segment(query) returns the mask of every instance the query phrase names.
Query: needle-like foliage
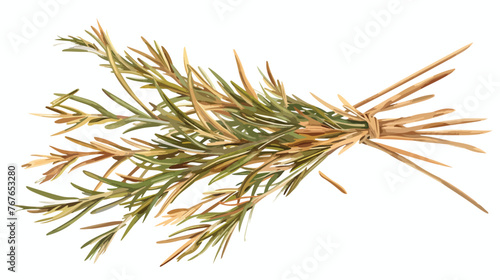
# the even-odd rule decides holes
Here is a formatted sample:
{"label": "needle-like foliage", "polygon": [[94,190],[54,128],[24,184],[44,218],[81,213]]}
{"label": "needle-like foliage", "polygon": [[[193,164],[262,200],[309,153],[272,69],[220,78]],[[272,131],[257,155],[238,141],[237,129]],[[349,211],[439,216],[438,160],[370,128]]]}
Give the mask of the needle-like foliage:
{"label": "needle-like foliage", "polygon": [[[44,213],[47,217],[39,221],[50,222],[72,215],[71,219],[47,234],[52,234],[65,229],[87,213],[96,214],[116,206],[123,206],[128,212],[119,220],[88,226],[83,229],[112,228],[87,242],[82,247],[92,246],[87,259],[100,256],[120,230],[124,229],[122,239],[140,219],[145,219],[156,206],[154,217],[163,217],[162,225],[178,225],[190,220],[195,223],[170,235],[169,239],[157,243],[164,243],[180,241],[185,242],[164,261],[162,265],[175,258],[180,259],[188,255],[194,258],[212,246],[218,245],[218,253],[222,256],[235,229],[240,229],[245,218],[249,219],[256,203],[273,193],[291,194],[303,179],[327,157],[339,149],[339,154],[359,142],[380,150],[437,180],[485,212],[480,205],[454,186],[423,169],[407,158],[413,158],[440,165],[444,164],[422,156],[374,141],[374,139],[392,139],[447,144],[479,152],[483,151],[472,146],[435,137],[437,135],[467,135],[487,132],[474,130],[427,130],[478,121],[482,119],[462,119],[414,125],[412,123],[431,119],[454,111],[449,109],[398,118],[376,119],[376,113],[401,108],[430,99],[432,94],[405,101],[401,101],[421,89],[449,75],[453,70],[442,72],[407,88],[362,113],[358,108],[428,71],[465,50],[469,46],[464,47],[367,99],[354,105],[338,96],[344,108],[338,108],[313,95],[323,108],[309,103],[294,95],[286,95],[283,83],[275,79],[267,63],[263,74],[264,86],[253,88],[246,76],[239,57],[235,54],[241,85],[227,81],[210,69],[213,82],[205,71],[190,64],[184,51],[183,75],[173,64],[168,52],[156,42],[152,44],[143,39],[148,51],[144,52],[129,48],[141,57],[133,58],[129,53],[119,54],[113,46],[107,33],[99,26],[88,33],[93,39],[93,43],[77,36],[57,39],[73,44],[64,51],[93,53],[104,61],[103,66],[109,68],[123,88],[135,103],[128,103],[121,97],[103,89],[105,95],[130,113],[126,115],[116,115],[96,102],[77,95],[78,90],[59,95],[47,108],[54,114],[39,114],[70,126],[57,135],[88,125],[104,125],[108,130],[126,126],[125,132],[150,128],[157,128],[155,139],[122,138],[124,145],[101,138],[88,142],[66,137],[70,141],[87,149],[87,151],[71,151],[53,147],[57,153],[42,156],[23,166],[28,168],[49,164],[54,166],[44,174],[43,182],[56,179],[69,168],[74,169],[105,160],[111,163],[107,171],[98,174],[82,171],[98,182],[93,190],[75,184],[71,185],[83,193],[83,198],[65,197],[28,187],[32,191],[55,201],[41,206],[19,206],[33,213]],[[169,207],[176,198],[200,179],[210,178],[210,184],[228,176],[241,176],[240,184],[205,192],[201,202],[188,208],[173,209]],[[160,102],[147,104],[134,93],[130,83],[137,83],[159,96]],[[93,108],[96,112],[90,114],[67,105],[68,100],[75,102],[87,109]],[[126,174],[115,172],[127,160],[135,167]],[[320,172],[320,175],[344,193],[344,188]]]}

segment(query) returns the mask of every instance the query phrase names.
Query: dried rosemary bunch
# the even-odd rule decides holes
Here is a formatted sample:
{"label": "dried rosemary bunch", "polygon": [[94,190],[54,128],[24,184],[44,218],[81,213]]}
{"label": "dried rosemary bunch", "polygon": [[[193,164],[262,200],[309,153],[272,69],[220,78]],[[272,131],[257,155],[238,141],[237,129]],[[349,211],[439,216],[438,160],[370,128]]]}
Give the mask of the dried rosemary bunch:
{"label": "dried rosemary bunch", "polygon": [[[127,51],[123,57],[114,48],[107,33],[100,26],[89,33],[94,43],[77,36],[57,39],[74,45],[64,51],[91,52],[104,60],[126,92],[138,104],[129,104],[115,94],[103,89],[104,94],[131,113],[127,116],[116,115],[94,101],[78,96],[76,90],[66,94],[60,94],[47,108],[55,114],[39,114],[71,126],[57,134],[68,132],[86,125],[104,125],[108,130],[128,126],[126,132],[155,127],[158,132],[155,139],[122,138],[126,146],[101,138],[88,142],[66,137],[70,141],[89,149],[85,152],[52,148],[57,152],[42,156],[23,166],[27,168],[50,164],[54,166],[44,173],[43,182],[55,179],[71,166],[71,170],[106,159],[112,163],[106,172],[99,174],[82,171],[98,183],[93,190],[75,184],[71,185],[83,193],[81,198],[65,197],[28,187],[32,191],[55,201],[41,206],[19,206],[31,213],[43,213],[50,216],[38,221],[51,222],[75,213],[71,219],[47,234],[52,234],[64,229],[89,212],[95,214],[119,205],[128,210],[121,220],[88,226],[83,229],[112,228],[87,242],[81,248],[93,245],[86,259],[101,255],[120,230],[124,229],[123,238],[140,219],[146,219],[153,207],[157,206],[155,217],[164,217],[163,225],[178,225],[190,220],[196,223],[176,232],[160,243],[183,241],[185,242],[161,264],[192,254],[191,259],[201,254],[211,246],[220,245],[217,254],[223,255],[233,231],[240,228],[247,214],[249,219],[256,204],[271,193],[291,194],[303,179],[328,156],[338,150],[340,154],[357,143],[365,144],[382,151],[440,182],[485,212],[484,208],[453,185],[430,173],[407,158],[413,158],[441,165],[440,162],[374,141],[374,139],[392,139],[446,144],[482,153],[477,147],[434,137],[441,135],[469,135],[487,132],[478,130],[427,130],[433,128],[480,121],[476,118],[426,123],[411,126],[415,122],[431,119],[454,111],[448,109],[398,118],[376,119],[376,113],[401,108],[430,99],[434,95],[426,95],[405,101],[401,100],[448,75],[454,70],[445,71],[417,83],[386,99],[364,112],[358,108],[415,78],[464,51],[469,45],[462,48],[380,92],[354,105],[339,96],[343,109],[338,108],[313,95],[328,111],[294,96],[287,95],[282,82],[274,78],[267,63],[267,74],[261,73],[266,86],[255,90],[249,83],[237,54],[235,56],[242,86],[234,82],[227,82],[211,69],[215,84],[201,68],[192,67],[184,51],[184,76],[174,66],[168,52],[156,43],[152,44],[143,39],[149,53],[129,48],[141,57],[134,59]],[[241,177],[241,182],[235,186],[208,191],[202,200],[189,208],[169,209],[169,205],[185,190],[202,178],[211,177],[210,184],[228,175]],[[157,104],[144,104],[129,86],[130,82],[140,83],[142,87],[157,93],[162,101]],[[134,168],[126,174],[112,173],[125,161],[132,161]],[[98,112],[90,113],[68,106],[67,100],[92,107]],[[320,175],[344,193],[344,189],[320,171]],[[167,96],[166,91],[173,93],[174,97]],[[103,183],[109,187],[102,191]],[[82,158],[87,158],[76,164]]]}

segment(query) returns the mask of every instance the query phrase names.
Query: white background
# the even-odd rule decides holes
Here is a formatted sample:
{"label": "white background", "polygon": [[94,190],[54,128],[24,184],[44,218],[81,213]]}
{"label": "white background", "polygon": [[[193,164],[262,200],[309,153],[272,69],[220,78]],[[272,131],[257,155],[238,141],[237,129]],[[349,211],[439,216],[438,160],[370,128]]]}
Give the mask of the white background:
{"label": "white background", "polygon": [[[97,19],[109,33],[117,49],[122,50],[129,46],[145,50],[140,35],[166,46],[177,65],[181,62],[183,46],[187,48],[191,64],[214,69],[226,79],[238,80],[232,49],[237,50],[251,82],[256,85],[261,81],[256,67],[263,69],[268,59],[275,76],[284,82],[287,92],[313,102],[309,91],[338,106],[337,93],[355,103],[470,42],[475,43],[466,52],[428,73],[426,77],[454,67],[456,72],[421,92],[437,96],[407,111],[393,111],[395,116],[444,108],[461,110],[451,117],[486,117],[487,121],[461,126],[472,129],[493,129],[489,134],[448,139],[464,141],[486,150],[486,155],[447,146],[407,144],[398,145],[449,164],[454,168],[421,165],[459,187],[483,205],[491,213],[485,214],[436,181],[402,166],[389,156],[359,144],[340,156],[334,155],[317,168],[347,188],[348,195],[343,195],[313,171],[290,197],[267,198],[256,208],[244,242],[243,231],[234,234],[224,257],[213,262],[215,249],[192,261],[172,262],[160,268],[159,264],[181,244],[161,245],[155,243],[175,231],[175,227],[154,227],[162,220],[150,218],[143,224],[138,224],[123,241],[116,240],[97,263],[83,261],[88,251],[78,247],[101,231],[81,231],[79,227],[120,218],[122,212],[116,211],[84,218],[75,225],[50,237],[45,234],[62,222],[45,224],[33,223],[42,216],[19,212],[18,253],[18,273],[6,273],[6,264],[1,265],[2,279],[148,279],[195,279],[201,277],[212,279],[417,279],[435,280],[500,279],[500,193],[498,179],[499,154],[498,115],[500,96],[500,19],[495,1],[251,1],[247,0],[163,1],[2,1],[1,16],[1,70],[2,169],[9,163],[23,164],[33,159],[29,154],[48,154],[50,144],[62,148],[76,148],[61,136],[49,137],[64,127],[46,119],[29,115],[34,112],[44,113],[55,92],[66,93],[80,87],[80,96],[104,101],[101,87],[124,96],[112,74],[97,65],[102,61],[89,54],[62,53],[62,46],[54,46],[56,36],[84,36]],[[37,187],[62,195],[76,195],[68,184],[73,181],[90,188],[96,183],[76,171]],[[36,204],[43,199],[27,191],[47,168],[19,170],[19,204]],[[117,138],[114,132],[86,127],[69,135],[86,141],[95,136]],[[206,182],[200,182],[182,203],[188,204],[200,197]],[[1,253],[6,254],[6,227],[1,225]],[[237,179],[227,179],[220,186],[235,185]],[[0,209],[6,213],[4,189]],[[347,45],[356,51],[350,55],[344,51]],[[327,250],[322,246],[326,242],[334,243]],[[104,170],[89,167],[96,173]]]}

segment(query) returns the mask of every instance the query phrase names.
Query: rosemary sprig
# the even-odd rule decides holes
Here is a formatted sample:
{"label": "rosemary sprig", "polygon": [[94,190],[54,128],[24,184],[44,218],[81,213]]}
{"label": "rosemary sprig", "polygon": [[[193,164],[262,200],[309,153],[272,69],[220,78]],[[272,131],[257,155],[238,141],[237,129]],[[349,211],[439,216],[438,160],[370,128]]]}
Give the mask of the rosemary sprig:
{"label": "rosemary sprig", "polygon": [[[343,109],[334,106],[312,94],[328,111],[307,102],[294,95],[286,95],[283,83],[275,79],[267,62],[265,74],[261,72],[265,86],[254,89],[246,77],[241,61],[235,51],[236,62],[242,85],[226,81],[210,68],[215,84],[203,69],[193,67],[184,51],[184,75],[177,70],[165,48],[143,39],[149,53],[129,48],[140,56],[134,59],[129,53],[119,54],[113,46],[108,35],[100,26],[87,33],[94,42],[78,37],[58,38],[73,45],[63,51],[92,53],[104,60],[103,66],[110,69],[125,91],[137,104],[129,104],[117,95],[103,89],[103,93],[120,106],[129,111],[130,115],[116,115],[94,101],[78,96],[78,89],[66,94],[61,94],[46,108],[56,114],[38,114],[72,126],[54,135],[65,133],[86,125],[104,125],[108,130],[127,126],[124,133],[156,126],[158,132],[153,139],[121,138],[128,148],[101,137],[87,143],[67,136],[69,141],[89,149],[85,152],[70,151],[52,147],[57,153],[42,156],[23,166],[27,168],[48,164],[54,165],[44,175],[43,182],[55,179],[71,166],[71,170],[104,160],[112,163],[107,171],[100,175],[86,171],[82,171],[98,182],[93,190],[72,184],[74,188],[82,192],[83,198],[65,197],[28,187],[32,191],[55,201],[41,206],[19,206],[31,212],[53,215],[38,221],[48,223],[74,214],[71,219],[47,234],[52,234],[65,229],[87,213],[96,214],[116,206],[123,206],[128,212],[119,220],[88,226],[81,229],[112,228],[87,242],[81,248],[93,245],[87,257],[97,259],[107,248],[111,241],[120,230],[124,228],[123,239],[140,219],[145,220],[154,207],[159,208],[154,217],[164,217],[160,225],[179,225],[191,220],[195,223],[176,232],[158,243],[185,242],[161,264],[190,255],[192,260],[212,246],[219,245],[217,253],[223,255],[232,234],[237,227],[239,231],[245,218],[249,221],[256,204],[272,193],[291,194],[303,179],[327,157],[337,150],[342,153],[358,142],[378,149],[434,178],[485,212],[484,208],[456,187],[420,167],[408,159],[409,157],[441,165],[446,165],[431,159],[373,141],[378,138],[428,142],[452,145],[478,152],[483,151],[470,145],[437,138],[429,135],[469,135],[487,132],[474,130],[427,130],[433,128],[478,121],[483,119],[463,119],[410,126],[414,122],[431,119],[454,111],[449,109],[393,119],[378,119],[374,116],[379,112],[401,108],[430,99],[433,94],[404,101],[401,100],[450,74],[453,70],[446,71],[424,80],[386,99],[363,113],[358,108],[434,68],[468,48],[464,47],[353,106],[340,96]],[[241,176],[242,180],[238,185],[207,192],[200,202],[190,207],[167,210],[177,197],[200,179],[210,177],[211,184],[227,176]],[[130,85],[131,81],[157,93],[162,102],[148,104],[138,98]],[[118,179],[109,178],[126,161],[133,162],[134,168],[126,174],[116,173]],[[91,107],[98,112],[90,114],[66,105],[68,100]],[[331,183],[343,193],[347,193],[344,188],[320,172],[321,176]],[[107,191],[99,191],[103,184],[108,186]],[[169,97],[166,92],[175,93],[175,97]]]}

